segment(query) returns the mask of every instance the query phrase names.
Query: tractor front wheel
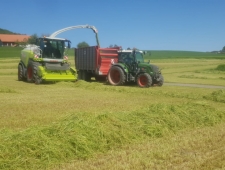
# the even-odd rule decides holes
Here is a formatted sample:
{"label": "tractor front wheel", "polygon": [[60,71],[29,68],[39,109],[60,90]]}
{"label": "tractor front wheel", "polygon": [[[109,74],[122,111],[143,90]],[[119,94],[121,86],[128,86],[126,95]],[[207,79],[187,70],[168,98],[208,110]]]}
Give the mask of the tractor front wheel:
{"label": "tractor front wheel", "polygon": [[112,67],[109,71],[107,78],[110,84],[115,86],[122,85],[125,83],[125,75],[123,71],[120,67],[116,66]]}
{"label": "tractor front wheel", "polygon": [[142,73],[138,75],[137,80],[137,85],[142,88],[146,88],[150,87],[152,83],[152,79],[150,75],[146,73]]}
{"label": "tractor front wheel", "polygon": [[164,82],[164,79],[162,75],[160,75],[159,78],[158,84],[156,85],[161,86],[162,86]]}

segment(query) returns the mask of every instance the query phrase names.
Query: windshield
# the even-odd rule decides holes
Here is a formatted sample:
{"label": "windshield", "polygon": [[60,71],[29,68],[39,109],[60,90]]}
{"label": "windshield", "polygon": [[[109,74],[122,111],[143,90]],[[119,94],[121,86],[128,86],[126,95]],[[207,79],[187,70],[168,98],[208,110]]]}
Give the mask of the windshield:
{"label": "windshield", "polygon": [[[119,53],[119,62],[120,62],[129,63],[127,64],[134,62],[135,62],[134,57],[132,52],[121,52],[123,53]],[[135,53],[136,58],[136,62],[138,62],[143,63],[144,61],[142,53],[138,52]]]}
{"label": "windshield", "polygon": [[63,40],[58,40],[44,39],[40,39],[40,47],[42,51],[42,57],[45,58],[56,58],[61,59],[63,58],[65,43]]}
{"label": "windshield", "polygon": [[141,63],[145,62],[144,61],[142,53],[138,52],[136,52],[136,61]]}

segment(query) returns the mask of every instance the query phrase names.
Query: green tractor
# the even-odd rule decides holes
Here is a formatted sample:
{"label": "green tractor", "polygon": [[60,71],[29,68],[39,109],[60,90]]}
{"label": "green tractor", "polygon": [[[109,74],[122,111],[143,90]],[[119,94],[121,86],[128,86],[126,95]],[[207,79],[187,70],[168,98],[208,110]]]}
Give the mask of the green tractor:
{"label": "green tractor", "polygon": [[161,86],[163,85],[164,81],[164,79],[159,68],[155,65],[149,63],[151,62],[144,62],[143,53],[142,51],[134,50],[119,50],[118,53],[118,62],[113,63],[115,62],[112,61],[112,65],[108,73],[107,78],[108,82],[112,85],[116,86],[125,84],[127,82],[136,82],[139,87],[143,88],[147,88],[154,85]]}
{"label": "green tractor", "polygon": [[18,65],[18,80],[21,81],[34,82],[35,84],[39,84],[43,81],[49,81],[53,82],[60,81],[74,81],[77,79],[76,74],[76,70],[70,66],[66,53],[66,49],[70,47],[70,41],[65,39],[59,38],[44,37],[37,39],[36,45],[27,45],[21,52],[21,59]]}

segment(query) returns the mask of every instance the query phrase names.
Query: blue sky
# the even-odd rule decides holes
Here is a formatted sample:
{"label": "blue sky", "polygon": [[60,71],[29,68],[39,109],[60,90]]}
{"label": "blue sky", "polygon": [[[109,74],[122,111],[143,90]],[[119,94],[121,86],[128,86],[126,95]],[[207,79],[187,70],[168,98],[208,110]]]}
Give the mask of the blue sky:
{"label": "blue sky", "polygon": [[[88,24],[95,26],[98,30],[100,43],[101,47],[107,47],[114,44],[124,47],[122,48],[135,47],[144,50],[174,50],[197,51],[206,51],[221,50],[225,44],[225,0],[109,0],[19,0],[0,0],[0,9],[1,13],[0,22],[0,28],[6,29],[18,33],[30,35],[35,34],[41,36],[44,34],[50,34],[65,27]],[[91,45],[96,45],[95,36],[92,30],[86,29],[75,29],[59,34],[57,37],[70,39],[74,48],[80,42],[84,41]]]}

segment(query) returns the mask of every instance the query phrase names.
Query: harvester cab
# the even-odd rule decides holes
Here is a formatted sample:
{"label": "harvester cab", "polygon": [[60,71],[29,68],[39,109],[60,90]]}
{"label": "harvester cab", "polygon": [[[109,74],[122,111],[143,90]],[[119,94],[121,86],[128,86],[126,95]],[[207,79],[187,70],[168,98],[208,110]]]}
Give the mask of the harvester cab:
{"label": "harvester cab", "polygon": [[75,68],[71,67],[68,61],[68,57],[66,52],[66,48],[70,48],[70,40],[59,38],[43,37],[36,40],[36,45],[27,45],[21,52],[21,59],[18,66],[18,81],[24,80],[30,82],[35,82],[35,84],[39,84],[43,81],[49,81],[53,82],[60,81],[76,81],[76,73]]}
{"label": "harvester cab", "polygon": [[164,81],[163,77],[161,74],[161,72],[157,66],[144,61],[144,55],[143,57],[144,52],[139,50],[134,49],[132,50],[119,50],[118,53],[118,63],[113,63],[109,71],[107,78],[110,84],[113,85],[122,85],[127,82],[135,82],[137,83],[139,87],[149,87],[155,85],[162,86]]}
{"label": "harvester cab", "polygon": [[70,48],[70,44],[71,42],[69,40],[56,38],[42,37],[44,38],[41,38],[37,39],[37,44],[40,48],[42,52],[42,58],[50,58],[63,59],[66,55],[67,57],[67,48]]}

